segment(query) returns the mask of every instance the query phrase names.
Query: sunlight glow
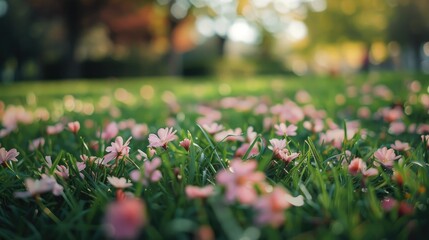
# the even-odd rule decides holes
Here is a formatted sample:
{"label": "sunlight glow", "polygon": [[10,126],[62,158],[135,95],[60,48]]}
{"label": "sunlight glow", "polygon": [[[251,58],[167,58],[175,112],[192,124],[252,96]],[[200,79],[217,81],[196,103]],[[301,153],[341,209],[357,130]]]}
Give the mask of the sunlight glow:
{"label": "sunlight glow", "polygon": [[232,41],[241,42],[249,44],[256,44],[260,39],[259,40],[260,37],[257,29],[253,26],[243,19],[239,19],[234,22],[234,23],[230,28],[228,32],[228,38],[232,40]]}

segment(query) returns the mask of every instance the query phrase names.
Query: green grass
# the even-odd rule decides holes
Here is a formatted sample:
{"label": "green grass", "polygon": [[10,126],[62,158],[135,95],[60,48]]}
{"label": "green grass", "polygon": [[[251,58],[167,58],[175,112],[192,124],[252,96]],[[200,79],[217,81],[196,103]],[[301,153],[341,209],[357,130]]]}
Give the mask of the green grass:
{"label": "green grass", "polygon": [[[128,178],[131,171],[142,167],[142,162],[137,159],[137,148],[148,153],[148,134],[166,126],[173,120],[172,126],[177,132],[178,139],[169,143],[167,149],[158,148],[154,157],[162,158],[161,180],[145,186],[135,183],[125,190],[135,197],[143,200],[147,210],[147,222],[139,232],[139,237],[154,239],[193,239],[200,227],[209,225],[217,239],[288,239],[405,239],[420,237],[429,225],[427,217],[429,213],[429,164],[428,149],[420,136],[428,133],[405,132],[395,135],[388,131],[390,124],[375,114],[382,107],[402,106],[404,113],[400,120],[407,126],[428,124],[428,109],[418,100],[429,91],[427,76],[391,73],[341,77],[293,77],[271,76],[237,79],[194,78],[190,79],[153,78],[133,79],[79,80],[59,82],[31,82],[0,86],[0,116],[5,120],[11,105],[22,106],[35,117],[31,123],[20,123],[14,131],[0,139],[1,146],[8,150],[16,148],[19,153],[18,162],[9,162],[0,167],[0,239],[106,239],[106,233],[103,224],[107,206],[116,201],[116,190],[107,180],[108,175]],[[286,188],[292,196],[303,195],[305,205],[284,210],[285,221],[277,227],[255,224],[258,213],[252,205],[224,202],[225,188],[217,183],[216,175],[228,166],[242,142],[218,141],[196,123],[201,116],[198,112],[199,105],[209,106],[223,114],[217,122],[227,129],[241,128],[246,138],[246,129],[251,125],[258,136],[248,144],[258,147],[258,154],[250,158],[250,149],[241,158],[245,161],[257,160],[257,169],[266,175],[266,184]],[[326,111],[324,131],[315,134],[304,128],[304,121],[313,121],[309,116],[297,122],[297,136],[286,136],[289,151],[301,154],[289,164],[273,159],[273,151],[268,148],[270,139],[279,138],[272,127],[264,128],[264,117],[275,117],[272,113],[254,114],[255,104],[248,110],[223,108],[221,102],[226,97],[256,97],[256,103],[265,103],[269,108],[290,99],[294,101],[298,90],[305,90],[311,97],[310,103],[318,110]],[[129,155],[115,167],[106,167],[88,163],[82,172],[84,179],[80,178],[76,163],[81,162],[80,154],[102,158],[106,153],[105,149],[113,140],[102,140],[99,132],[110,122],[120,122],[131,118],[137,123],[147,124],[149,130],[142,139],[131,139]],[[26,178],[40,179],[41,173],[52,174],[65,189],[61,197],[45,192],[38,198],[14,198],[14,192],[25,190],[24,182]],[[359,120],[360,132],[351,138],[342,142],[340,148],[319,141],[328,129],[329,118],[342,129],[347,122]],[[411,151],[395,153],[403,155],[401,164],[396,162],[392,169],[376,165],[373,155],[378,148],[389,147],[396,139],[411,144]],[[377,168],[379,175],[365,178],[360,174],[353,176],[343,164],[343,159],[348,164],[355,157],[362,158],[368,166]],[[206,199],[188,199],[185,193],[186,185],[215,186],[214,195]],[[80,121],[81,128],[77,136],[66,130],[58,134],[48,135],[45,127],[60,122],[65,124],[72,121]],[[387,100],[373,94],[373,90],[380,85],[386,85],[392,94]],[[382,209],[381,201],[387,197],[395,198],[398,205],[388,212]],[[39,136],[45,139],[45,145],[36,151],[29,151],[28,144]],[[59,164],[69,167],[70,178],[65,179],[53,173]],[[356,113],[361,106],[367,106],[371,112],[370,119],[360,119]],[[407,87],[413,81],[419,82],[422,88],[414,94]],[[186,137],[193,143],[188,152],[178,144]],[[118,131],[125,141],[132,134],[129,128]],[[405,213],[398,203],[407,204],[412,209],[412,213]],[[252,186],[258,191],[258,198],[265,196],[263,186]],[[47,168],[44,156],[52,156],[53,167]],[[402,185],[393,178],[393,170],[403,177]],[[373,101],[362,103],[362,95],[366,95]],[[49,112],[49,118],[37,119],[44,112]],[[98,141],[98,147],[92,148],[92,141]],[[366,138],[362,136],[362,128],[368,133]],[[352,157],[346,157],[346,151],[350,151]],[[365,92],[364,84],[368,86],[369,92]],[[302,109],[306,104],[297,103]]]}

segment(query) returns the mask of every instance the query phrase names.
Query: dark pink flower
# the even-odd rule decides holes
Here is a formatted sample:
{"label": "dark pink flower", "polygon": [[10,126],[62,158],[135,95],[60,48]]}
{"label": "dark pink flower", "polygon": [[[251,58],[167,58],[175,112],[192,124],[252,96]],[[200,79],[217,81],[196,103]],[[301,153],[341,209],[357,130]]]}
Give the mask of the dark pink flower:
{"label": "dark pink flower", "polygon": [[191,143],[191,141],[187,138],[183,139],[182,141],[180,141],[179,145],[183,147],[186,151],[190,151],[189,150]]}
{"label": "dark pink flower", "polygon": [[129,198],[125,197],[117,201],[110,203],[107,207],[104,223],[107,235],[114,239],[136,239],[140,231],[146,223],[146,208],[145,204],[141,199],[135,198]]}
{"label": "dark pink flower", "polygon": [[73,121],[75,122],[70,122],[67,124],[69,131],[70,131],[74,134],[76,134],[80,129],[80,123],[77,121]]}

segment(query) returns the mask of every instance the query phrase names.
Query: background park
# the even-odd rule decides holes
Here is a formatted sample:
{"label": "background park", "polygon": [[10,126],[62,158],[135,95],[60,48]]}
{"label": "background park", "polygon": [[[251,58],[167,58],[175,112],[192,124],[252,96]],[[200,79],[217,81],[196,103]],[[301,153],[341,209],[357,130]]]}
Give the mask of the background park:
{"label": "background park", "polygon": [[0,0],[0,214],[0,239],[286,239],[418,239],[423,237],[429,226],[429,79],[429,2],[425,0],[218,0]]}

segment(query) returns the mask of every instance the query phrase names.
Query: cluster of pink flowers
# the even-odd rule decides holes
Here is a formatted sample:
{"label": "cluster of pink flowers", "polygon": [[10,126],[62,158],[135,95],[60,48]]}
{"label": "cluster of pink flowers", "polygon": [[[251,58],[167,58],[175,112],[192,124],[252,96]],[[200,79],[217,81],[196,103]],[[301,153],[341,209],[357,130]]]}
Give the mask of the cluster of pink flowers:
{"label": "cluster of pink flowers", "polygon": [[146,160],[143,164],[143,173],[139,170],[134,170],[130,173],[130,177],[133,181],[137,182],[141,182],[142,184],[146,186],[151,182],[158,182],[162,177],[161,171],[157,168],[161,166],[161,160],[158,156],[151,160],[153,161]]}
{"label": "cluster of pink flowers", "polygon": [[43,173],[40,180],[35,180],[31,178],[29,178],[25,179],[25,184],[27,191],[23,192],[15,192],[15,197],[20,198],[24,198],[32,196],[37,196],[43,193],[50,192],[56,196],[62,195],[63,191],[63,187],[59,184],[57,182],[54,177],[49,176]]}
{"label": "cluster of pink flowers", "polygon": [[268,148],[272,150],[274,155],[272,156],[276,159],[281,160],[286,163],[290,163],[291,161],[299,156],[299,153],[291,153],[287,148],[287,146],[286,139],[271,139],[270,142],[271,146]]}
{"label": "cluster of pink flowers", "polygon": [[[304,204],[302,196],[292,197],[283,187],[277,186],[273,188],[269,184],[265,182],[265,173],[256,170],[257,162],[254,160],[243,161],[239,159],[235,159],[230,162],[230,169],[225,169],[218,172],[216,176],[216,180],[218,184],[225,187],[225,200],[229,203],[236,201],[242,204],[253,206],[257,213],[256,220],[257,223],[262,225],[269,224],[275,227],[280,226],[284,221],[284,211],[292,205],[297,206],[301,206]],[[262,191],[262,195],[259,195],[256,189],[257,185]]]}

